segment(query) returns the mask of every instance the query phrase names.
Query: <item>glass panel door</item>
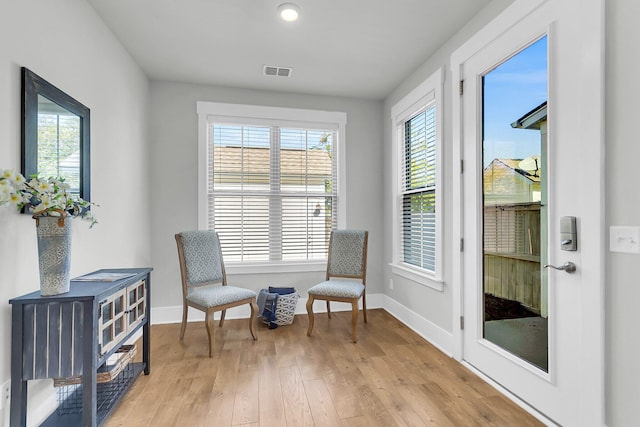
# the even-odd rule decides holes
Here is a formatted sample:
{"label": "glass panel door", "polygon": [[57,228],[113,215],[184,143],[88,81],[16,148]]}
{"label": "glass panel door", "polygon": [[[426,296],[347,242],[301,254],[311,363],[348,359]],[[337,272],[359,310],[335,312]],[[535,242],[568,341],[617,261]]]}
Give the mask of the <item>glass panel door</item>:
{"label": "glass panel door", "polygon": [[141,281],[127,287],[127,291],[128,297],[127,301],[128,325],[127,323],[128,331],[132,329],[144,320],[146,306],[145,281]]}
{"label": "glass panel door", "polygon": [[549,185],[546,172],[547,152],[547,37],[545,36],[482,76],[482,157],[483,247],[482,279],[483,287],[483,337],[548,373],[548,310],[547,273],[542,267],[547,257],[547,212],[546,189]]}
{"label": "glass panel door", "polygon": [[113,348],[126,333],[126,326],[125,321],[126,307],[125,300],[127,291],[123,289],[107,298],[107,299],[100,303],[99,316],[99,335],[100,355],[104,354]]}

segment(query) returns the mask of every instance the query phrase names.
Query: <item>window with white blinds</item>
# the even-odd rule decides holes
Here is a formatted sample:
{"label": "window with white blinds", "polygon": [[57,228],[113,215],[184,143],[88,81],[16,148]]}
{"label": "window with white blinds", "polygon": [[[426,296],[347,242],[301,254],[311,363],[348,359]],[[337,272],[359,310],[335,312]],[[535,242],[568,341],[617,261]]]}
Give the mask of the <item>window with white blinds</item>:
{"label": "window with white blinds", "polygon": [[244,117],[208,116],[206,124],[206,224],[202,227],[219,232],[225,263],[300,262],[326,259],[330,232],[338,224],[338,126],[308,122],[255,119]]}
{"label": "window with white blinds", "polygon": [[393,195],[395,203],[393,211],[393,228],[392,273],[437,290],[443,291],[442,272],[442,192],[440,187],[442,180],[441,155],[442,151],[441,137],[442,119],[442,87],[444,80],[444,69],[439,69],[409,93],[391,108],[391,118],[395,127],[393,134],[393,174],[394,178]]}
{"label": "window with white blinds", "polygon": [[404,146],[402,175],[402,262],[435,272],[436,264],[436,217],[435,213],[436,201],[436,106],[432,104],[404,122]]}

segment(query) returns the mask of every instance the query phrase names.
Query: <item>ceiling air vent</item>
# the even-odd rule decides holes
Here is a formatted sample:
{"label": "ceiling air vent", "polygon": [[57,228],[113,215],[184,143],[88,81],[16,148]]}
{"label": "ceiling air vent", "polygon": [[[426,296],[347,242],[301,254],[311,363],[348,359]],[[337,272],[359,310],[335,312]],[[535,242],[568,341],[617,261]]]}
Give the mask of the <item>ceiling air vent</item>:
{"label": "ceiling air vent", "polygon": [[265,65],[263,68],[263,73],[266,77],[267,76],[290,77],[292,73],[293,69],[291,68],[286,67],[270,66]]}

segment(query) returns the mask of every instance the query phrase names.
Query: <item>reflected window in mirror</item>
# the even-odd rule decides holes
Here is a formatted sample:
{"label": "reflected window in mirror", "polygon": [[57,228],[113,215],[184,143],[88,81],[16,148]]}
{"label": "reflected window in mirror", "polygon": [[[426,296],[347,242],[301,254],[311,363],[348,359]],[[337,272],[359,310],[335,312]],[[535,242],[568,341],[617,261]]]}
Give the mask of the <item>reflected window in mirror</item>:
{"label": "reflected window in mirror", "polygon": [[79,194],[80,190],[80,117],[70,112],[42,95],[38,95],[38,101],[37,170],[40,176],[44,177],[55,176],[60,176],[65,178],[67,184],[69,184],[71,193]]}
{"label": "reflected window in mirror", "polygon": [[22,173],[27,178],[35,174],[42,178],[55,177],[63,177],[70,186],[73,193],[90,202],[90,167],[89,158],[90,136],[90,109],[26,68],[22,68]]}

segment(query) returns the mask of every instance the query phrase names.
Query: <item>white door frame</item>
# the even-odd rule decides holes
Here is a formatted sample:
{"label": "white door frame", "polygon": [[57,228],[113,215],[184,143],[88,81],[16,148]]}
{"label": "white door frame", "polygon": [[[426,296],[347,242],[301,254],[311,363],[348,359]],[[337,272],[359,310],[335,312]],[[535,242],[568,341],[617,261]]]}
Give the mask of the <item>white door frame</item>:
{"label": "white door frame", "polygon": [[[605,256],[604,197],[605,191],[604,170],[604,0],[581,0],[581,7],[575,10],[575,18],[579,23],[583,37],[580,59],[583,66],[575,73],[582,91],[575,104],[592,106],[582,110],[582,120],[576,127],[577,137],[588,142],[590,149],[578,154],[600,163],[601,175],[590,183],[595,196],[590,202],[595,213],[584,219],[580,229],[589,232],[590,244],[600,248],[596,255],[582,254],[581,264],[588,266],[597,288],[582,296],[582,308],[594,315],[584,318],[581,331],[576,331],[582,344],[583,359],[577,361],[588,378],[585,383],[589,387],[582,387],[582,395],[574,396],[585,405],[595,405],[599,420],[587,419],[583,425],[604,425],[604,289],[605,275],[604,262]],[[459,242],[464,238],[463,221],[463,182],[461,172],[463,134],[462,129],[463,123],[461,98],[458,94],[462,64],[479,50],[544,3],[563,0],[516,0],[491,22],[473,36],[451,55],[452,125],[452,167],[454,172],[452,182],[453,212],[453,242]],[[458,320],[463,316],[463,282],[463,256],[458,244],[452,244],[453,269],[452,273],[453,321],[453,356],[464,364],[463,332]],[[511,394],[512,399],[534,414],[534,410]],[[503,393],[510,394],[506,390],[498,386]]]}

